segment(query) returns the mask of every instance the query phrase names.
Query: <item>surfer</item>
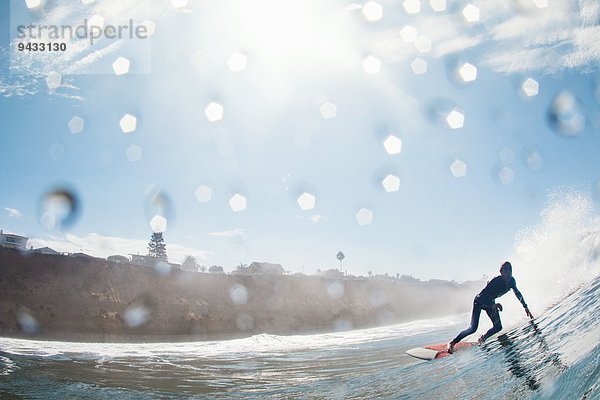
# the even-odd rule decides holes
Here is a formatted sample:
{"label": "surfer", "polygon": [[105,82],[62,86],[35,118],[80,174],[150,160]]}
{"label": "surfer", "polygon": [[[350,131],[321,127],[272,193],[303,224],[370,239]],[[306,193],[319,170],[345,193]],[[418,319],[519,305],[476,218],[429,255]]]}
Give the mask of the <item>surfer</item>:
{"label": "surfer", "polygon": [[454,353],[454,346],[467,336],[477,331],[481,311],[484,309],[494,326],[478,339],[480,345],[488,338],[502,329],[502,326],[499,313],[502,309],[502,304],[495,303],[495,299],[505,294],[511,289],[523,306],[528,317],[534,319],[521,293],[517,288],[515,279],[512,276],[512,266],[510,262],[506,261],[502,265],[500,269],[500,276],[493,278],[479,294],[474,299],[470,326],[466,329],[458,334],[448,345],[447,349],[449,353]]}

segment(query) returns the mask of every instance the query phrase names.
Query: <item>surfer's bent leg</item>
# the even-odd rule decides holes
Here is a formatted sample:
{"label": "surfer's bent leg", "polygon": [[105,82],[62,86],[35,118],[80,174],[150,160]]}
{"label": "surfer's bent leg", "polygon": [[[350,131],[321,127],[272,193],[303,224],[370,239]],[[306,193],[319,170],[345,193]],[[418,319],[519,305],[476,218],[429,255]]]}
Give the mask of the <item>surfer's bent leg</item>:
{"label": "surfer's bent leg", "polygon": [[457,337],[453,339],[451,343],[455,344],[459,342],[464,338],[469,335],[477,331],[480,315],[482,309],[480,304],[476,301],[474,301],[470,326],[466,329],[459,333]]}
{"label": "surfer's bent leg", "polygon": [[502,325],[499,312],[495,305],[493,307],[489,308],[486,307],[485,310],[487,314],[493,323],[493,327],[491,328],[481,337],[485,340],[496,333],[502,330]]}

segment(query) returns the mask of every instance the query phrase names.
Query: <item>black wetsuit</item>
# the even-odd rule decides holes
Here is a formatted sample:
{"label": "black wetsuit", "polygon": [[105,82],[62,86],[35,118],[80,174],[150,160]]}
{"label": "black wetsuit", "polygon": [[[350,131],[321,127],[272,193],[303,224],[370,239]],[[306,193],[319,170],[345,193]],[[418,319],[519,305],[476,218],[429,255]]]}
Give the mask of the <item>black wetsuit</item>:
{"label": "black wetsuit", "polygon": [[483,336],[484,340],[498,332],[502,329],[499,312],[495,303],[495,299],[505,294],[511,289],[526,310],[528,308],[521,293],[517,288],[515,279],[512,276],[507,283],[500,275],[491,280],[481,292],[474,299],[471,321],[470,326],[459,334],[452,342],[456,343],[460,342],[463,338],[477,331],[481,311],[485,310],[487,314],[493,323],[493,327],[488,330]]}

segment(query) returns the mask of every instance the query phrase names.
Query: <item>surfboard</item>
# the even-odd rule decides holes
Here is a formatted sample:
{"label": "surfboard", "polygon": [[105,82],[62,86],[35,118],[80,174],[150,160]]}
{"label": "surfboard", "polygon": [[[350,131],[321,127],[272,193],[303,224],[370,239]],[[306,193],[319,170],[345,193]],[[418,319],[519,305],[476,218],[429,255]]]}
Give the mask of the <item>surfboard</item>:
{"label": "surfboard", "polygon": [[[413,357],[418,358],[424,360],[430,360],[437,359],[449,356],[451,354],[447,352],[447,343],[440,344],[436,344],[419,347],[407,350],[406,353]],[[454,351],[455,353],[460,351],[471,347],[478,344],[475,342],[460,342],[454,346]]]}

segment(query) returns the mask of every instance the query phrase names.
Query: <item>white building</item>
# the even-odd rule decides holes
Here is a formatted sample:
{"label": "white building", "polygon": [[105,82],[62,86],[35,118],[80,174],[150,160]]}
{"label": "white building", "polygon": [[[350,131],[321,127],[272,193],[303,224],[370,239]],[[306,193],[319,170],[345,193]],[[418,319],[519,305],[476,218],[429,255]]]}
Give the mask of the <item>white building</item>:
{"label": "white building", "polygon": [[47,247],[45,247],[41,248],[32,249],[30,250],[34,253],[49,255],[57,255],[62,254],[57,251],[51,248]]}
{"label": "white building", "polygon": [[19,250],[26,250],[26,246],[28,239],[27,237],[19,236],[20,235],[10,234],[4,233],[3,230],[0,230],[0,246],[3,247],[11,248]]}

